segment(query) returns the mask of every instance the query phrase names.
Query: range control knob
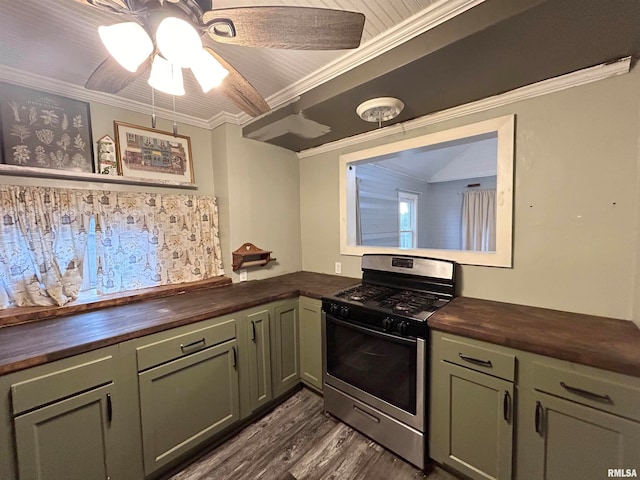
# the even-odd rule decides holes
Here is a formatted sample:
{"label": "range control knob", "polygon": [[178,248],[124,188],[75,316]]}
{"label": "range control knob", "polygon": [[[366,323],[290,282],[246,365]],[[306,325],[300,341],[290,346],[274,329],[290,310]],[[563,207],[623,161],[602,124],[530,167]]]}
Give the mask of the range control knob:
{"label": "range control knob", "polygon": [[404,321],[400,321],[397,325],[396,327],[399,334],[403,335],[407,335],[408,332],[409,322]]}
{"label": "range control knob", "polygon": [[382,321],[382,325],[384,330],[388,332],[392,331],[395,324],[395,322],[392,318],[388,317],[385,317]]}
{"label": "range control knob", "polygon": [[331,304],[329,307],[329,313],[333,315],[337,315],[338,313],[339,308],[337,304]]}
{"label": "range control knob", "polygon": [[349,315],[350,311],[348,307],[344,306],[343,305],[340,309],[340,316],[343,318],[347,318]]}

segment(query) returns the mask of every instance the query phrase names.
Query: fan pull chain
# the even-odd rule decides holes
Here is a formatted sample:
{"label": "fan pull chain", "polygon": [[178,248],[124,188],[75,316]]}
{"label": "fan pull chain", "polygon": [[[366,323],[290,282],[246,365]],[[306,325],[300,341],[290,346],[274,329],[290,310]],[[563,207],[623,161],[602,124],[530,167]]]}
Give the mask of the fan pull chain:
{"label": "fan pull chain", "polygon": [[178,130],[176,120],[176,115],[175,100],[175,96],[172,96],[173,110],[173,133],[174,137],[176,137],[178,133]]}
{"label": "fan pull chain", "polygon": [[152,113],[151,120],[152,128],[155,129],[156,127],[156,123],[155,104],[155,90],[156,89],[152,88]]}

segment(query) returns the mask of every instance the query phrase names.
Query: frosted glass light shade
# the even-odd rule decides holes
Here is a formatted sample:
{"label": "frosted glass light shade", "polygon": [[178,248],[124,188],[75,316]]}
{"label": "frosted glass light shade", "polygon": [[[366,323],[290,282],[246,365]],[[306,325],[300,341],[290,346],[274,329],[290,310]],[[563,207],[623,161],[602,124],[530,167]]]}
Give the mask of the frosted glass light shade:
{"label": "frosted glass light shade", "polygon": [[204,49],[202,49],[198,59],[191,67],[193,73],[200,85],[204,93],[208,92],[213,88],[219,86],[223,79],[228,75],[228,71],[210,54]]}
{"label": "frosted glass light shade", "polygon": [[183,82],[182,69],[178,66],[173,64],[159,55],[156,55],[152,64],[151,73],[148,82],[149,85],[158,90],[168,94],[179,96],[184,95],[185,93]]}
{"label": "frosted glass light shade", "polygon": [[151,54],[153,50],[153,44],[151,39],[142,26],[134,22],[127,22],[106,26],[100,26],[98,29],[99,35],[103,43],[112,57],[126,69],[131,72],[136,72],[138,68]]}
{"label": "frosted glass light shade", "polygon": [[167,17],[159,24],[156,34],[156,42],[161,53],[170,62],[183,68],[191,67],[198,59],[203,46],[200,37],[194,28],[187,22],[175,17]]}

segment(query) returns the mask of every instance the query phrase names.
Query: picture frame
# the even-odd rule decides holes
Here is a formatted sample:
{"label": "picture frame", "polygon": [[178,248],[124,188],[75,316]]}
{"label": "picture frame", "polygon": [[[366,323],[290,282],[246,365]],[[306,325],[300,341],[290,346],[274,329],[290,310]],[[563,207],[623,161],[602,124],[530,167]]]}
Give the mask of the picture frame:
{"label": "picture frame", "polygon": [[117,165],[119,175],[161,181],[168,181],[190,183],[194,183],[194,177],[190,137],[183,135],[176,135],[172,133],[139,126],[118,121],[114,121]]}
{"label": "picture frame", "polygon": [[19,166],[89,173],[95,173],[90,107],[89,103],[8,83],[0,83],[0,123],[1,157],[2,163]]}

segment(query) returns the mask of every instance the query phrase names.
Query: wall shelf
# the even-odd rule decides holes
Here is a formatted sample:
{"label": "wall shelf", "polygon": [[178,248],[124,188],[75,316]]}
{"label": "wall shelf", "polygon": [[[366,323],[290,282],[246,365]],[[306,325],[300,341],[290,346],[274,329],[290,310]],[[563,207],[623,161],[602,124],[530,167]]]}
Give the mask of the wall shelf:
{"label": "wall shelf", "polygon": [[238,269],[253,266],[263,266],[277,259],[275,258],[271,258],[271,251],[263,250],[250,243],[245,243],[236,250],[232,252],[233,259],[232,266],[233,271],[237,271]]}
{"label": "wall shelf", "polygon": [[43,168],[12,165],[0,164],[0,175],[27,177],[54,178],[59,179],[105,183],[136,185],[190,189],[198,189],[197,184],[193,183],[166,180],[146,179],[81,172],[65,171]]}

